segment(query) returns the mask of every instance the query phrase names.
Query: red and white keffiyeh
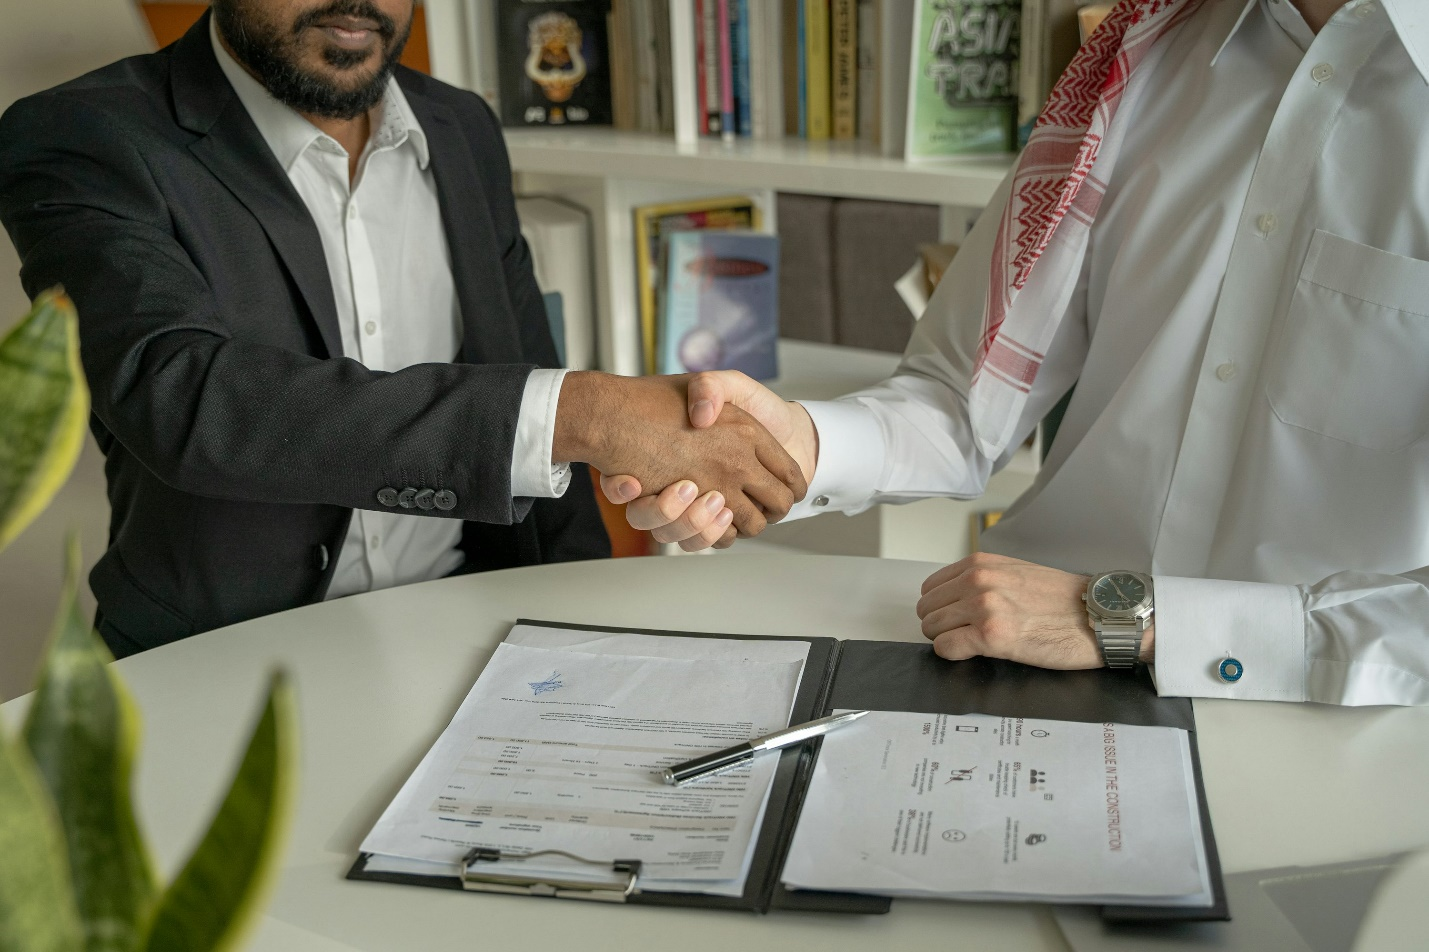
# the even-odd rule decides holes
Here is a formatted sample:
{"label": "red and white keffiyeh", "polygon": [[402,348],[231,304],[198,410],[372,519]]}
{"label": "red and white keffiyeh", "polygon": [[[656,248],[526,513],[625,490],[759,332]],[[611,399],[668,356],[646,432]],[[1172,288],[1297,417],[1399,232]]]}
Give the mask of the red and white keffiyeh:
{"label": "red and white keffiyeh", "polygon": [[1075,56],[1055,86],[1019,160],[1008,202],[997,231],[981,339],[969,399],[974,435],[983,454],[995,459],[1006,449],[1035,378],[1077,282],[1090,231],[1125,134],[1125,123],[1113,124],[1122,102],[1137,97],[1148,73],[1136,73],[1157,41],[1186,18],[1205,0],[1120,0]]}

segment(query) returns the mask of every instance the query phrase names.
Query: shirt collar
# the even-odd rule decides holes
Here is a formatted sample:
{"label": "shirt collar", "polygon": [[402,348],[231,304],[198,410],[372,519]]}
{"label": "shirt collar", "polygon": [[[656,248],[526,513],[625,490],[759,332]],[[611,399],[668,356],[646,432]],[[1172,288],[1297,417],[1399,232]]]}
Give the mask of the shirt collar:
{"label": "shirt collar", "polygon": [[[1429,5],[1417,0],[1357,0],[1361,3],[1375,3],[1383,5],[1393,27],[1424,82],[1429,85]],[[1260,0],[1248,0],[1235,24],[1212,60],[1212,67],[1230,41],[1238,32]]]}
{"label": "shirt collar", "polygon": [[[230,55],[219,40],[215,23],[211,19],[209,24],[212,47],[221,69],[256,126],[285,171],[289,171],[306,150],[316,142],[322,147],[341,150],[341,146],[294,110],[276,99]],[[404,142],[410,142],[416,154],[419,166],[424,171],[430,162],[426,136],[394,76],[389,81],[373,118],[377,120],[370,137],[374,148],[397,147]]]}

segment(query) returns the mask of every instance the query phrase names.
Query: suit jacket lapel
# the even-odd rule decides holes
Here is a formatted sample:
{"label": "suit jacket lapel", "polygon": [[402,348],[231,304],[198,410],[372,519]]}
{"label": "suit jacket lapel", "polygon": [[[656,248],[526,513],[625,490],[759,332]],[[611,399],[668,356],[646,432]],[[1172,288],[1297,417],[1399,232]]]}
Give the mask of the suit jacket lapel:
{"label": "suit jacket lapel", "polygon": [[448,108],[425,97],[417,86],[425,78],[402,76],[403,91],[426,136],[462,320],[463,338],[460,360],[467,363],[516,363],[524,360],[501,259],[505,250],[499,243],[489,210],[488,200],[472,152],[455,116]]}
{"label": "suit jacket lapel", "polygon": [[343,356],[342,339],[329,275],[320,236],[310,214],[214,59],[209,35],[208,12],[175,44],[171,74],[176,115],[180,125],[200,135],[188,148],[260,222],[305,302],[331,358]]}

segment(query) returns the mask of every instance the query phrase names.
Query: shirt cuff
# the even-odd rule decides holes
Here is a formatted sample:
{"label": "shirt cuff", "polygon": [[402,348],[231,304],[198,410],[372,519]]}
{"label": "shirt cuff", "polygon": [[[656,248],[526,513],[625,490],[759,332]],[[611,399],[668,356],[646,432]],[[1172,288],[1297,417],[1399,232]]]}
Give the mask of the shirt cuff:
{"label": "shirt cuff", "polygon": [[[1154,576],[1155,607],[1154,676],[1160,695],[1290,701],[1305,700],[1305,622],[1301,594],[1295,585]],[[1238,661],[1241,676],[1231,683],[1221,678],[1221,665],[1228,657]]]}
{"label": "shirt cuff", "polygon": [[567,370],[534,369],[527,378],[518,416],[511,470],[511,491],[513,497],[536,497],[553,498],[563,496],[569,484],[571,473],[569,464],[556,465],[551,462],[558,403],[562,382]]}
{"label": "shirt cuff", "polygon": [[873,412],[855,401],[799,401],[809,414],[818,435],[818,462],[804,500],[794,505],[784,522],[828,511],[857,511],[866,508],[875,493],[884,468],[885,446],[882,428]]}

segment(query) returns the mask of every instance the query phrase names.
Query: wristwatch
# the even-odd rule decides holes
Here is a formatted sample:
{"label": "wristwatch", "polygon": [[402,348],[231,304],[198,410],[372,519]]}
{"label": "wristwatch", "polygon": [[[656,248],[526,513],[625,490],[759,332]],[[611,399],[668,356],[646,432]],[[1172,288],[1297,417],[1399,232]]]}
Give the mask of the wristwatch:
{"label": "wristwatch", "polygon": [[1126,570],[1117,570],[1094,576],[1082,597],[1087,609],[1089,622],[1094,630],[1107,667],[1114,669],[1132,669],[1138,661],[1145,632],[1150,623],[1154,611],[1153,584],[1151,576]]}

